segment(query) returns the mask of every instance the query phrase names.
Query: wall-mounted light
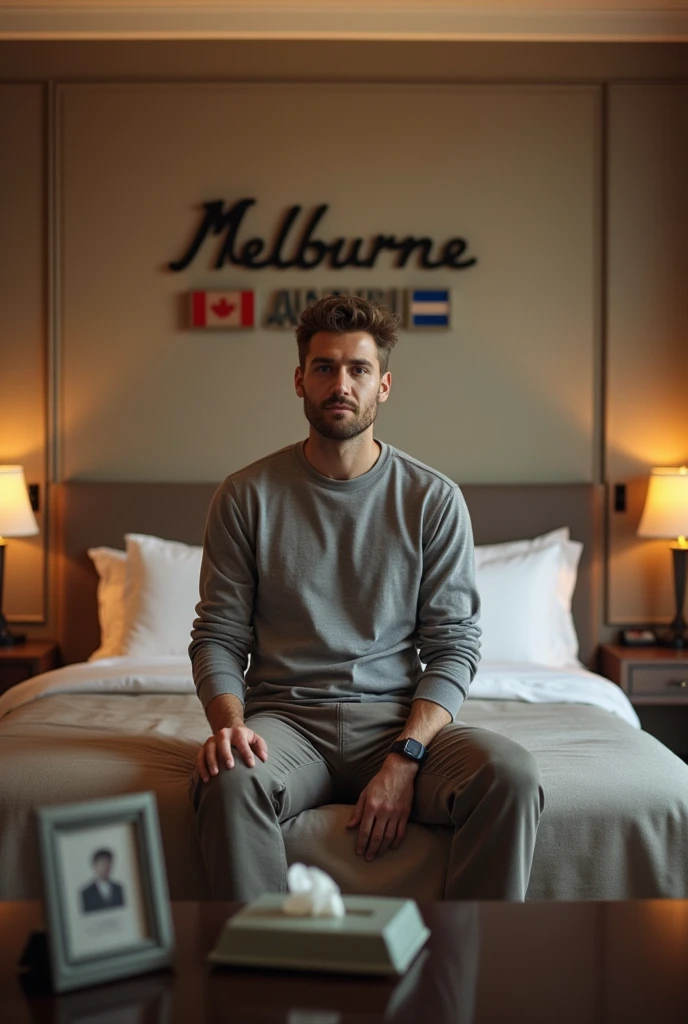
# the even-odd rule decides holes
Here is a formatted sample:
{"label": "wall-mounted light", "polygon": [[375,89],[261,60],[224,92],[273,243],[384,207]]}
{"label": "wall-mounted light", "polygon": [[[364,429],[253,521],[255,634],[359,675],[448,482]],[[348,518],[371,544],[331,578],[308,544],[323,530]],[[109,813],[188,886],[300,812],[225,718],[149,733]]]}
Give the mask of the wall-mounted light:
{"label": "wall-mounted light", "polygon": [[38,525],[32,510],[25,481],[23,467],[18,465],[1,465],[0,470],[0,646],[10,646],[25,641],[27,636],[11,633],[2,610],[3,604],[2,600],[5,550],[7,544],[5,538],[30,536],[38,533]]}
{"label": "wall-mounted light", "polygon": [[657,639],[663,645],[680,648],[688,646],[688,624],[683,616],[688,558],[688,467],[683,466],[676,468],[652,468],[645,505],[637,532],[639,537],[676,539],[676,544],[671,546],[673,558],[676,607],[676,615],[666,631],[657,631]]}

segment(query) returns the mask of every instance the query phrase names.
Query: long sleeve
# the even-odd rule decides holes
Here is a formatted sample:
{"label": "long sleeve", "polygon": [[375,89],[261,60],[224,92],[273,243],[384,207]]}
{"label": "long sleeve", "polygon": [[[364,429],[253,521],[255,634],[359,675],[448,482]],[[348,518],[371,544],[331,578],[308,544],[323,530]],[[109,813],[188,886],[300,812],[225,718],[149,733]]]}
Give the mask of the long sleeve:
{"label": "long sleeve", "polygon": [[252,618],[257,577],[254,547],[237,502],[232,482],[228,479],[216,492],[211,502],[206,523],[199,585],[200,597],[191,634],[192,640],[189,647],[193,676],[199,697],[204,707],[216,696],[229,693],[244,701],[244,677],[253,640]]}
{"label": "long sleeve", "polygon": [[306,459],[302,443],[291,444],[229,475],[215,493],[207,517],[200,577],[200,594],[189,647],[195,685],[204,708],[216,695],[231,694],[247,705],[262,701],[330,702],[393,700],[410,705],[415,697],[435,701],[455,717],[479,662],[479,599],[476,591],[472,529],[463,496],[453,480],[381,441],[382,453],[372,468],[358,477],[338,481],[317,472]]}
{"label": "long sleeve", "polygon": [[439,513],[429,526],[428,536],[423,538],[423,569],[418,601],[416,641],[421,661],[426,665],[413,697],[434,701],[446,709],[454,719],[467,694],[480,658],[480,599],[476,588],[473,534],[468,510],[459,488],[454,487]]}

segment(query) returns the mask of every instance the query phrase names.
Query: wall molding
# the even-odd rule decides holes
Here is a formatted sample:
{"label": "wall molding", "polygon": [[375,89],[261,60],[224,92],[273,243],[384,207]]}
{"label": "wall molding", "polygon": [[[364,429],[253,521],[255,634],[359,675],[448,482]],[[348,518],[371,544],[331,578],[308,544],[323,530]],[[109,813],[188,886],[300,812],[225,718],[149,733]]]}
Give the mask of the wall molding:
{"label": "wall molding", "polygon": [[470,9],[459,2],[410,0],[405,4],[388,4],[381,0],[374,4],[315,3],[311,0],[283,3],[267,0],[197,4],[189,2],[175,4],[150,2],[139,4],[61,3],[34,5],[23,3],[0,3],[0,40],[243,39],[438,40],[495,41],[636,42],[688,42],[688,8],[675,5],[660,10],[649,5],[621,8],[611,5],[602,11],[579,0],[567,9],[534,6],[519,9],[504,1]]}

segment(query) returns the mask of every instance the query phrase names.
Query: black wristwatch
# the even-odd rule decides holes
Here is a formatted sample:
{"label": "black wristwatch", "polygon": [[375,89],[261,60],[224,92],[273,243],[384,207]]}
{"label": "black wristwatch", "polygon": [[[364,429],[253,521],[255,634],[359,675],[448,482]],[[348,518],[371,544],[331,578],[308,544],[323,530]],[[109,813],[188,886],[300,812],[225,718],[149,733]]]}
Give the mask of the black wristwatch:
{"label": "black wristwatch", "polygon": [[429,750],[418,741],[412,738],[408,738],[396,741],[390,747],[390,752],[399,754],[419,764],[426,758]]}

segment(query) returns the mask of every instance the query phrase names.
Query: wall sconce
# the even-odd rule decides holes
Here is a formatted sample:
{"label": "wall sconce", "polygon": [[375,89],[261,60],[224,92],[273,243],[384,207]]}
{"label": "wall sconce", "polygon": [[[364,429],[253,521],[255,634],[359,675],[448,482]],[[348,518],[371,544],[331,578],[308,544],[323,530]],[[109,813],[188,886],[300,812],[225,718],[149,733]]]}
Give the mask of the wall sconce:
{"label": "wall sconce", "polygon": [[2,612],[3,603],[2,599],[5,549],[7,545],[5,538],[35,535],[40,531],[31,507],[24,476],[23,467],[18,465],[1,465],[0,470],[0,646],[11,646],[25,641],[26,635],[12,634],[9,629],[6,618]]}
{"label": "wall sconce", "polygon": [[657,640],[661,645],[679,648],[688,647],[688,625],[683,615],[686,585],[686,572],[688,564],[688,543],[686,539],[688,532],[688,467],[682,466],[678,468],[653,468],[643,512],[637,532],[639,537],[677,539],[677,543],[670,546],[673,556],[676,614],[668,629],[656,631]]}

